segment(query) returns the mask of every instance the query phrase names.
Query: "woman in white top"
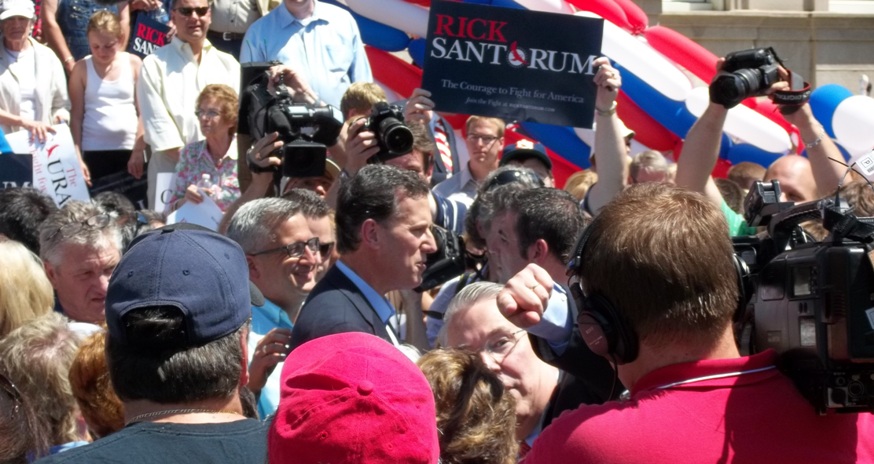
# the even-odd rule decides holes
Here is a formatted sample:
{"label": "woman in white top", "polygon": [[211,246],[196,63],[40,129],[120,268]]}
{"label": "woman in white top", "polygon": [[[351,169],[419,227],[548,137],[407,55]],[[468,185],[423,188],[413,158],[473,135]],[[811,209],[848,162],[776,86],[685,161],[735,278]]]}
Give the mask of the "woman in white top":
{"label": "woman in white top", "polygon": [[31,132],[32,136],[41,141],[45,140],[47,132],[54,132],[50,125],[69,120],[67,95],[64,71],[60,61],[50,49],[36,42],[30,35],[35,19],[33,2],[29,0],[3,0],[0,12],[0,28],[2,28],[2,43],[3,47],[0,51],[0,127],[6,134],[24,129]]}
{"label": "woman in white top", "polygon": [[77,152],[87,167],[86,178],[90,176],[92,183],[102,177],[127,170],[136,178],[141,178],[143,171],[143,127],[139,118],[135,98],[135,87],[142,63],[139,57],[120,51],[124,44],[125,35],[117,16],[109,11],[101,10],[92,15],[87,28],[87,37],[92,53],[76,63],[70,77],[69,92],[72,105],[71,132]]}

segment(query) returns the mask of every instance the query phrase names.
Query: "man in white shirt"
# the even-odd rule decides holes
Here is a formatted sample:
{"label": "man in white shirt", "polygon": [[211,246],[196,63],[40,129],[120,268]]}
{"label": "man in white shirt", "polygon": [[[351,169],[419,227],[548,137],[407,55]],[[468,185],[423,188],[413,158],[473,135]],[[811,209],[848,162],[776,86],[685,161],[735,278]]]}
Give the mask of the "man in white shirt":
{"label": "man in white shirt", "polygon": [[205,37],[211,21],[210,7],[207,0],[174,0],[171,6],[171,18],[176,26],[177,32],[171,42],[144,59],[141,75],[137,85],[137,94],[145,130],[145,140],[152,152],[148,170],[148,198],[150,209],[161,209],[161,205],[155,205],[156,181],[159,173],[174,173],[181,148],[188,144],[203,139],[195,113],[195,101],[202,89],[210,84],[224,84],[239,90],[240,67],[238,62],[230,55],[215,49]]}
{"label": "man in white shirt", "polygon": [[466,121],[466,141],[470,159],[466,166],[458,173],[434,187],[434,192],[443,197],[462,202],[469,207],[475,198],[478,187],[489,173],[497,169],[499,165],[499,157],[504,145],[504,134],[505,124],[501,119],[473,115]]}

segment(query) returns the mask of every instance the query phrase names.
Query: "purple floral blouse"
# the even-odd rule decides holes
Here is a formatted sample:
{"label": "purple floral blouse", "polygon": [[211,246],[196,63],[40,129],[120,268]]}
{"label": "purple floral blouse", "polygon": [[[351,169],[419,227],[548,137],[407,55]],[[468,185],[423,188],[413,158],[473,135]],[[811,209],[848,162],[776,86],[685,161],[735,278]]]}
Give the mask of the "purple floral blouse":
{"label": "purple floral blouse", "polygon": [[226,155],[216,164],[208,150],[206,140],[189,144],[181,150],[179,161],[176,166],[176,177],[174,190],[168,205],[172,205],[178,200],[184,198],[185,192],[189,185],[197,184],[205,173],[210,175],[210,179],[213,184],[220,187],[220,192],[214,199],[219,208],[223,211],[241,195],[238,179],[237,164],[237,151],[236,138],[231,143]]}

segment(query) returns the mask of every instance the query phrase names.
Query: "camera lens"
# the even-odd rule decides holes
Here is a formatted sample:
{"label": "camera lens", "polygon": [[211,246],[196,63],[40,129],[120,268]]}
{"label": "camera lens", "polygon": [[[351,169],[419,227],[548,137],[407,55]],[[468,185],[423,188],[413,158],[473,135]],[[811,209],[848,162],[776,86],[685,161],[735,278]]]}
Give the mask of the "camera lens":
{"label": "camera lens", "polygon": [[388,150],[391,155],[402,155],[411,151],[413,144],[413,135],[409,128],[395,118],[388,117],[380,121],[378,132],[381,136],[384,147]]}
{"label": "camera lens", "polygon": [[758,93],[760,87],[761,73],[758,69],[740,69],[732,73],[720,75],[713,82],[710,87],[711,99],[727,108],[732,108],[737,105],[743,100]]}

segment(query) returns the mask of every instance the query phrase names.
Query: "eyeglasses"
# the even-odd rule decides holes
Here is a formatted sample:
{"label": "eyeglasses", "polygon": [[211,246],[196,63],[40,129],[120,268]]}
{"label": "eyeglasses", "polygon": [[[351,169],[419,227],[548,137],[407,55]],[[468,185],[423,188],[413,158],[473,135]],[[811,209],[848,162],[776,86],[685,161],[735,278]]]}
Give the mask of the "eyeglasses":
{"label": "eyeglasses", "polygon": [[496,141],[499,137],[487,135],[472,134],[468,134],[466,139],[474,143],[481,142],[487,145],[489,145]]}
{"label": "eyeglasses", "polygon": [[314,237],[304,242],[299,241],[276,248],[262,251],[250,254],[252,256],[256,256],[264,254],[275,253],[281,251],[285,251],[289,258],[299,258],[304,255],[306,248],[313,254],[317,253],[321,253],[321,249],[319,239],[318,237]]}
{"label": "eyeglasses", "polygon": [[204,7],[180,7],[175,9],[177,12],[186,17],[190,17],[195,11],[199,17],[203,17],[209,12],[210,8],[208,5]]}
{"label": "eyeglasses", "polygon": [[323,261],[327,260],[330,256],[332,252],[334,246],[334,242],[327,243],[320,243],[319,248],[319,253]]}
{"label": "eyeglasses", "polygon": [[220,116],[222,114],[217,111],[213,110],[204,110],[198,109],[194,112],[196,116],[196,117],[201,118],[213,119]]}
{"label": "eyeglasses", "polygon": [[76,227],[75,232],[70,232],[70,236],[84,229],[102,229],[108,226],[112,222],[113,218],[109,213],[99,213],[80,222],[72,224],[68,224],[60,227],[47,237],[46,242],[51,242],[63,229]]}
{"label": "eyeglasses", "polygon": [[505,335],[493,340],[488,341],[484,347],[480,352],[484,353],[494,360],[495,363],[500,365],[514,349],[521,339],[520,334],[527,332],[523,329],[520,329],[509,335]]}
{"label": "eyeglasses", "polygon": [[0,389],[7,393],[13,401],[14,405],[13,414],[17,414],[22,403],[22,396],[20,392],[13,382],[4,374],[0,373]]}

